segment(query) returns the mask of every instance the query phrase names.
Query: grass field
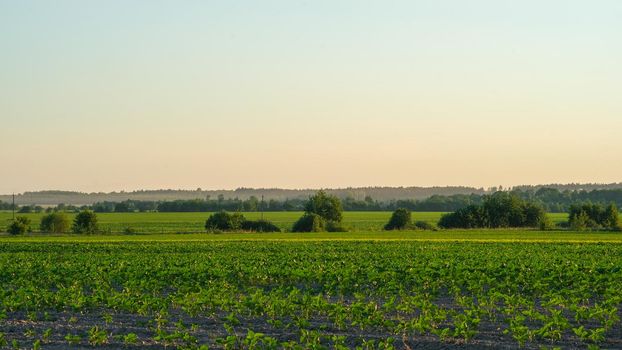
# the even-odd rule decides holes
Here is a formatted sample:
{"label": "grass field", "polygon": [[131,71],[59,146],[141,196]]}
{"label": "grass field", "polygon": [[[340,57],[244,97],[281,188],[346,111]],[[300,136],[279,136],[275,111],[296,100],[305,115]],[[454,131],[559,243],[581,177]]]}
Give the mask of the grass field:
{"label": "grass field", "polygon": [[[167,213],[150,212],[146,213],[97,213],[100,226],[103,231],[109,233],[121,233],[126,228],[131,228],[138,233],[193,233],[204,232],[204,223],[211,213]],[[391,212],[344,212],[344,225],[352,231],[374,231],[381,230],[390,217]],[[283,230],[288,230],[297,219],[301,216],[303,212],[267,212],[263,214],[264,218],[273,222]],[[435,212],[412,212],[414,222],[420,220],[436,224],[443,213]],[[18,214],[30,218],[33,225],[33,229],[37,232],[41,217],[46,214],[38,213]],[[0,212],[0,232],[6,231],[6,227],[10,222],[11,212]],[[549,214],[554,222],[566,221],[567,215],[563,214]],[[243,214],[249,219],[257,219],[262,215],[256,212],[248,212]],[[73,219],[74,214],[67,214]]]}

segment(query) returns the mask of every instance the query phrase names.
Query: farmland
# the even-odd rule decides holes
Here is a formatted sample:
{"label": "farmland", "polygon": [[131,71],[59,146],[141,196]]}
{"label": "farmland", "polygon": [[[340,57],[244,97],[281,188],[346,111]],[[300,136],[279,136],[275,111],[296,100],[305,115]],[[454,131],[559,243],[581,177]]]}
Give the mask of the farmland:
{"label": "farmland", "polygon": [[[622,292],[622,236],[619,232],[521,229],[419,230],[381,231],[391,212],[344,212],[343,224],[350,232],[287,233],[302,212],[267,212],[262,215],[285,231],[270,233],[230,232],[206,233],[203,226],[210,213],[99,213],[100,235],[40,234],[37,227],[42,214],[26,214],[34,224],[32,235],[0,235],[0,348],[63,349],[67,348],[190,349],[387,349],[444,348],[478,349],[491,348],[620,348],[622,344]],[[414,212],[412,220],[436,223],[443,213]],[[555,223],[566,221],[566,214],[548,214]],[[9,222],[11,213],[1,212],[0,221]],[[246,218],[259,219],[262,214],[248,211]],[[129,227],[136,234],[122,234]]]}
{"label": "farmland", "polygon": [[366,349],[451,348],[584,347],[619,348],[622,344],[619,307],[622,302],[622,243],[617,233],[530,232],[511,230],[404,232],[395,233],[361,232],[342,234],[204,234],[113,236],[5,237],[0,240],[0,282],[3,287],[0,299],[0,341],[23,348],[82,348],[91,346],[140,348],[293,349]]}
{"label": "farmland", "polygon": [[[138,233],[189,233],[204,232],[205,221],[211,213],[196,212],[190,213],[167,213],[151,212],[137,213],[97,213],[100,230],[109,233],[121,233],[128,227]],[[376,231],[381,229],[391,216],[391,212],[344,212],[344,225],[352,231]],[[290,229],[293,223],[301,216],[303,212],[267,212],[262,215],[284,230]],[[414,222],[419,220],[436,224],[443,213],[433,212],[412,212]],[[3,210],[0,214],[0,232],[6,231],[6,226],[10,223],[11,213]],[[33,229],[37,232],[42,213],[17,214],[28,217],[33,224]],[[566,220],[567,214],[549,214],[554,222],[561,222]],[[259,219],[262,214],[257,212],[245,212],[244,215],[249,219]],[[69,212],[68,216],[72,219],[76,215]]]}

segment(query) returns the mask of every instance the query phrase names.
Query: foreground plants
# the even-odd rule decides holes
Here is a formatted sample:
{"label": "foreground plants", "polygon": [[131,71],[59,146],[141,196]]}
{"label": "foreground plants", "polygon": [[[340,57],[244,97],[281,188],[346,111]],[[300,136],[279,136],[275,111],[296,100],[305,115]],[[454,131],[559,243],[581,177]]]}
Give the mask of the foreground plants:
{"label": "foreground plants", "polygon": [[523,243],[325,242],[232,242],[17,243],[0,243],[0,345],[36,348],[109,347],[203,349],[406,349],[420,346],[463,347],[465,343],[476,346],[541,348],[617,348],[621,342],[620,306],[622,302],[622,244]]}

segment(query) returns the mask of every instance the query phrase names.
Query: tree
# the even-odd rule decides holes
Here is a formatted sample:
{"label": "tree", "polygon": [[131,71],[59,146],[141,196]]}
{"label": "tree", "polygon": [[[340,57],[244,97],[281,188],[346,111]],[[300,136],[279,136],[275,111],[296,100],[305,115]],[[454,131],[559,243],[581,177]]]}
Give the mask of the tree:
{"label": "tree", "polygon": [[244,221],[246,221],[244,217],[241,213],[229,213],[224,210],[213,214],[206,220],[205,226],[206,230],[211,232],[216,231],[231,231],[240,230]]}
{"label": "tree", "polygon": [[24,216],[18,216],[13,221],[8,227],[7,229],[8,233],[12,234],[13,235],[23,234],[27,232],[31,232],[30,219]]}
{"label": "tree", "polygon": [[65,214],[61,212],[54,212],[44,216],[41,218],[40,229],[42,232],[51,233],[63,233],[68,231],[69,227],[69,220]]}
{"label": "tree", "polygon": [[580,231],[587,229],[589,227],[591,227],[590,223],[590,219],[588,215],[585,211],[581,211],[576,215],[572,216],[570,220],[569,219],[570,226],[573,230]]}
{"label": "tree", "polygon": [[72,227],[72,232],[80,234],[92,234],[97,233],[98,229],[97,216],[93,211],[88,210],[84,210],[78,213],[74,219]]}
{"label": "tree", "polygon": [[294,223],[292,230],[294,232],[320,232],[325,231],[326,225],[326,221],[320,215],[313,213],[305,213],[301,218]]}
{"label": "tree", "polygon": [[22,206],[18,211],[18,213],[32,213],[33,211],[33,207],[26,205],[27,206]]}
{"label": "tree", "polygon": [[616,205],[612,203],[605,208],[603,215],[603,219],[602,221],[604,226],[611,229],[615,230],[619,230],[620,228],[620,222],[619,217],[618,210]]}
{"label": "tree", "polygon": [[411,224],[411,212],[408,210],[403,208],[399,208],[394,211],[388,223],[384,227],[385,230],[400,230],[408,228]]}
{"label": "tree", "polygon": [[126,201],[124,202],[115,203],[114,206],[114,212],[133,212],[133,210],[130,205],[130,202],[128,201]]}
{"label": "tree", "polygon": [[546,223],[547,218],[544,210],[539,204],[522,199],[516,193],[498,192],[484,198],[482,205],[471,205],[457,210],[453,213],[443,215],[438,225],[445,228],[494,228],[517,227],[539,227]]}
{"label": "tree", "polygon": [[305,206],[305,212],[309,214],[316,214],[320,216],[326,221],[341,222],[343,217],[343,210],[341,202],[336,196],[330,195],[321,189],[315,195],[311,196]]}
{"label": "tree", "polygon": [[469,205],[469,206],[459,209],[452,213],[443,214],[437,226],[444,228],[479,228],[488,227],[488,216],[482,205]]}
{"label": "tree", "polygon": [[569,213],[569,226],[576,230],[593,229],[602,229],[621,230],[617,207],[613,203],[604,208],[604,205],[587,202],[582,204],[575,204],[570,206]]}
{"label": "tree", "polygon": [[241,225],[241,229],[245,231],[264,232],[281,232],[280,228],[275,225],[271,222],[267,220],[254,220],[256,221],[249,220],[245,220]]}

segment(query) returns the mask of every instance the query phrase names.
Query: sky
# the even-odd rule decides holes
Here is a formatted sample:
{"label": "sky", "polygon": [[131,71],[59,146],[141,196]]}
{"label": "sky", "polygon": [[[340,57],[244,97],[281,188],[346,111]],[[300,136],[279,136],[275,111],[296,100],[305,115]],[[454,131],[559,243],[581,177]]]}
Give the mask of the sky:
{"label": "sky", "polygon": [[95,191],[176,188],[230,189],[240,187],[313,188],[360,186],[428,186],[463,185],[481,187],[549,183],[590,182],[622,182],[622,20],[621,0],[578,1],[568,0],[379,1],[347,0],[313,1],[164,1],[0,0],[0,193],[53,189]]}

